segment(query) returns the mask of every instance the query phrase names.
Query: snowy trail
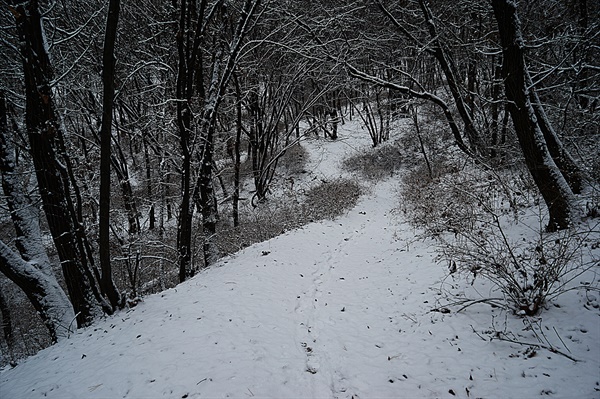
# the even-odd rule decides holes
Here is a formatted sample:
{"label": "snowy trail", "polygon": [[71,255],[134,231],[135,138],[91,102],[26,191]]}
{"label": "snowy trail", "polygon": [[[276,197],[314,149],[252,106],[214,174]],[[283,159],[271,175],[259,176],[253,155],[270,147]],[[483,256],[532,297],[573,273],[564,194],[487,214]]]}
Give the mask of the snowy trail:
{"label": "snowy trail", "polygon": [[[372,328],[367,324],[363,325],[357,323],[357,318],[364,322],[369,317],[384,317],[387,308],[397,306],[388,288],[381,296],[380,281],[371,277],[381,274],[382,270],[374,271],[370,269],[377,268],[391,270],[380,260],[397,251],[400,244],[391,239],[391,234],[382,235],[381,231],[389,230],[390,212],[396,200],[388,195],[392,191],[385,187],[376,191],[375,196],[369,199],[376,204],[361,203],[348,217],[350,221],[342,220],[329,226],[330,231],[325,232],[325,252],[311,260],[314,264],[310,277],[312,281],[308,290],[299,298],[297,311],[305,315],[306,319],[300,325],[305,338],[301,343],[306,352],[308,372],[313,374],[313,397],[328,396],[339,397],[348,392],[356,395],[359,388],[351,385],[348,380],[351,374],[352,364],[357,362],[363,374],[365,366],[374,366],[378,374],[381,370],[380,362],[386,358],[380,350],[384,345],[378,344],[377,338],[370,342],[363,342],[363,332]],[[374,357],[379,359],[376,365],[368,362]],[[360,210],[363,206],[373,210],[368,213]],[[353,230],[344,230],[344,224],[353,226]],[[367,385],[373,377],[365,375]],[[375,326],[382,323],[374,322],[373,335],[376,335]]]}
{"label": "snowy trail", "polygon": [[[306,322],[301,323],[306,341],[301,342],[307,353],[307,371],[313,374],[311,397],[375,397],[384,396],[421,397],[429,395],[412,371],[426,369],[433,360],[419,355],[425,348],[415,348],[415,333],[425,335],[419,341],[429,343],[433,340],[429,331],[418,331],[412,327],[421,324],[421,318],[433,323],[428,315],[432,306],[423,297],[431,298],[432,291],[417,285],[415,273],[422,278],[429,275],[431,283],[443,276],[431,260],[433,255],[426,244],[419,242],[415,244],[412,229],[405,225],[403,231],[396,231],[398,224],[391,212],[397,202],[392,185],[388,182],[378,186],[374,193],[359,204],[351,214],[339,221],[338,226],[330,226],[329,243],[321,261],[316,259],[309,294],[301,299],[300,311],[307,314]],[[431,270],[414,269],[416,263]],[[441,392],[433,391],[433,398]],[[344,225],[353,227],[344,231]],[[403,385],[394,387],[399,382]]]}
{"label": "snowy trail", "polygon": [[[398,203],[394,178],[374,186],[348,214],[333,221],[318,222],[244,249],[177,287],[146,298],[137,307],[108,318],[0,374],[0,398],[212,398],[217,397],[260,398],[505,398],[512,397],[599,398],[600,392],[600,319],[598,309],[580,307],[587,300],[575,291],[562,306],[544,313],[544,325],[556,328],[579,363],[541,349],[536,356],[525,355],[523,346],[481,338],[501,314],[485,305],[470,307],[468,312],[444,314],[432,311],[441,299],[439,288],[445,277],[444,266],[434,263],[433,242],[415,240],[415,231],[393,212]],[[369,146],[363,135],[358,142],[306,143],[321,154],[318,161],[326,164],[326,179],[339,175],[331,170],[348,151]],[[509,316],[504,323],[531,341],[520,320]],[[445,283],[460,287],[466,283],[447,279]]]}

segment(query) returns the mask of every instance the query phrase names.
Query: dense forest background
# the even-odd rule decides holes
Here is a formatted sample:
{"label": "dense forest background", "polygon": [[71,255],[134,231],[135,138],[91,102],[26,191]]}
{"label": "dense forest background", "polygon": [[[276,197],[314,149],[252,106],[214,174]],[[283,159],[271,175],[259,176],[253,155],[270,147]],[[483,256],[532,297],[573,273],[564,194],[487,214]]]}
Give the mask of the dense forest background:
{"label": "dense forest background", "polygon": [[[302,172],[303,137],[338,140],[338,126],[350,118],[361,120],[376,147],[397,148],[385,153],[390,166],[399,158],[415,167],[407,186],[406,202],[413,201],[415,220],[434,234],[468,229],[454,190],[435,185],[444,174],[462,175],[461,165],[468,164],[482,172],[467,183],[475,187],[483,176],[511,184],[499,184],[511,207],[516,208],[525,190],[536,193],[547,215],[545,231],[567,230],[583,217],[598,217],[600,172],[599,92],[600,88],[599,4],[584,0],[544,1],[325,1],[208,0],[72,1],[3,1],[0,13],[0,161],[3,193],[0,202],[0,307],[3,326],[2,351],[28,355],[101,316],[135,304],[138,297],[174,286],[225,255],[304,223],[334,216],[353,203],[361,188],[349,182],[327,182],[304,195],[303,203],[275,211],[268,208],[272,185],[284,182],[294,191],[293,175]],[[410,117],[415,129],[410,138],[389,143],[396,121]],[[531,297],[523,309],[535,314],[545,297]]]}

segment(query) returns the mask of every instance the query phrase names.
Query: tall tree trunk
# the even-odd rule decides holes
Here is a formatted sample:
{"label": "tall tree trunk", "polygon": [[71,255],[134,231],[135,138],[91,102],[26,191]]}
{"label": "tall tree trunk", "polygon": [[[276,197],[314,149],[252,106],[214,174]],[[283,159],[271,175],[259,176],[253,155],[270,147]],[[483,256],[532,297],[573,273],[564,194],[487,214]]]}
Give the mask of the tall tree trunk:
{"label": "tall tree trunk", "polygon": [[37,2],[32,0],[19,5],[13,9],[20,41],[23,62],[26,97],[26,126],[42,202],[52,237],[58,253],[70,297],[77,316],[78,326],[89,325],[99,310],[92,288],[93,282],[86,273],[83,256],[77,245],[76,228],[73,223],[68,207],[68,194],[64,188],[69,186],[63,177],[67,174],[57,156],[57,138],[60,134],[61,126],[57,117],[50,83],[53,78],[53,71],[44,41],[44,34]]}
{"label": "tall tree trunk", "polygon": [[113,140],[111,148],[111,163],[116,174],[120,189],[128,221],[128,235],[133,236],[141,232],[141,227],[139,217],[140,215],[138,211],[136,202],[131,184],[130,176],[128,167],[128,163],[119,142]]}
{"label": "tall tree trunk", "polygon": [[468,112],[472,121],[475,116],[475,102],[477,86],[477,62],[474,60],[470,60],[468,64],[468,79],[467,92],[468,90],[466,101],[465,101],[468,108]]}
{"label": "tall tree trunk", "polygon": [[528,70],[525,63],[523,51],[524,45],[522,37],[520,22],[517,15],[515,2],[508,0],[491,0],[497,22],[503,53],[503,66],[502,71],[505,82],[505,92],[509,101],[508,106],[518,139],[524,155],[527,166],[549,210],[549,219],[548,230],[564,229],[569,227],[575,215],[576,211],[573,193],[554,161],[550,153],[542,131],[538,123],[535,110],[531,102],[527,81]]}
{"label": "tall tree trunk", "polygon": [[499,143],[498,132],[499,134],[499,104],[501,92],[501,77],[502,79],[501,64],[495,64],[495,57],[492,58],[492,63],[494,71],[494,75],[492,85],[491,122],[490,126],[491,134],[491,145],[490,156],[494,159],[497,155],[497,147]]}
{"label": "tall tree trunk", "polygon": [[207,121],[204,125],[203,130],[204,143],[202,147],[202,157],[201,161],[199,182],[201,205],[202,222],[204,241],[203,247],[204,265],[208,266],[217,262],[220,257],[220,253],[216,239],[216,228],[218,217],[217,203],[214,191],[213,180],[213,145],[215,124]]}
{"label": "tall tree trunk", "polygon": [[[583,65],[589,65],[593,64],[590,59],[593,54],[590,49],[591,46],[583,45],[586,40],[586,36],[589,26],[589,16],[587,0],[578,0],[578,12],[579,16],[578,21],[578,34],[580,38],[580,44],[583,49],[577,51],[574,55],[578,61],[580,59]],[[595,75],[590,73],[593,68],[582,68],[580,72],[576,74],[574,85],[574,90],[577,94],[578,103],[583,108],[587,108],[592,103],[590,94],[592,81],[590,81],[590,76]]]}
{"label": "tall tree trunk", "polygon": [[[204,102],[203,116],[201,129],[202,137],[202,155],[200,171],[200,189],[202,208],[204,243],[204,254],[205,266],[209,266],[217,261],[220,255],[216,239],[216,226],[218,215],[217,205],[213,187],[213,154],[214,136],[217,120],[217,112],[221,101],[232,76],[242,48],[243,41],[250,31],[252,22],[258,11],[261,0],[245,0],[236,25],[232,31],[234,32],[228,48],[219,48],[216,52],[210,81]],[[229,19],[225,9],[222,9],[221,21],[224,32]]]}
{"label": "tall tree trunk", "polygon": [[242,96],[239,82],[236,75],[234,73],[233,77],[235,85],[236,101],[236,136],[234,146],[234,187],[232,200],[233,218],[234,227],[239,226],[239,211],[240,189],[240,173],[241,161],[240,150],[242,127]]}
{"label": "tall tree trunk", "polygon": [[191,176],[190,134],[191,112],[187,90],[190,71],[188,69],[188,64],[186,48],[186,40],[187,0],[182,0],[181,5],[179,24],[179,29],[176,37],[178,52],[177,99],[177,124],[179,132],[179,138],[182,154],[181,177],[181,203],[178,217],[177,240],[177,247],[179,258],[179,281],[182,282],[188,277],[188,270],[191,258],[190,252],[192,223],[191,194],[190,186]]}
{"label": "tall tree trunk", "polygon": [[[177,121],[183,158],[182,173],[182,200],[178,230],[178,246],[180,261],[179,277],[181,282],[186,278],[191,258],[191,233],[193,209],[191,205],[192,194],[190,185],[191,179],[191,102],[196,88],[202,104],[199,142],[201,143],[199,173],[195,193],[199,190],[204,239],[204,259],[206,267],[216,261],[220,255],[216,241],[216,225],[218,216],[213,185],[213,156],[214,136],[217,120],[217,112],[233,72],[242,48],[242,41],[251,29],[251,24],[261,0],[245,0],[236,26],[232,27],[227,26],[231,21],[227,7],[220,5],[210,9],[205,19],[204,13],[208,1],[201,1],[196,12],[195,2],[182,0],[180,9],[179,30],[177,34],[177,42],[179,59],[177,83]],[[200,48],[204,41],[207,21],[215,21],[219,23],[217,30],[223,32],[231,32],[232,36],[228,46],[222,42],[214,43],[217,47],[214,53],[210,72],[203,63]],[[192,19],[196,20],[195,30],[190,27]]]}
{"label": "tall tree trunk", "polygon": [[115,64],[114,51],[119,14],[120,0],[110,0],[106,28],[104,45],[102,79],[104,84],[102,123],[100,135],[101,148],[100,171],[99,231],[99,256],[102,273],[100,283],[101,291],[108,299],[114,310],[121,305],[121,297],[113,281],[110,254],[110,242],[109,237],[110,231],[111,161],[112,121],[113,117]]}

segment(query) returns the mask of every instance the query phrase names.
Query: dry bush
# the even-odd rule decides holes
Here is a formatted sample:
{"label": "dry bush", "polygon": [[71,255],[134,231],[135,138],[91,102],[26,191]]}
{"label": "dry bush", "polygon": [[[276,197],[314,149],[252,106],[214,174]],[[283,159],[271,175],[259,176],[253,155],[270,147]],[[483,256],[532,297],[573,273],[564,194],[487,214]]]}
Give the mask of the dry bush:
{"label": "dry bush", "polygon": [[440,176],[431,180],[423,166],[418,167],[406,174],[403,180],[402,196],[404,200],[404,210],[409,216],[411,222],[420,227],[430,236],[448,232],[455,233],[466,230],[473,230],[481,219],[486,220],[490,209],[501,215],[510,215],[517,221],[521,211],[536,201],[532,192],[533,184],[524,170],[512,170],[503,172],[485,171],[471,167],[463,169],[458,163],[440,163],[436,167]]}
{"label": "dry bush", "polygon": [[[413,167],[404,177],[402,190],[403,210],[411,223],[423,229],[425,237],[437,237],[439,260],[448,264],[452,272],[458,272],[468,276],[474,281],[478,277],[488,280],[502,293],[507,307],[520,314],[531,315],[538,313],[547,301],[576,286],[574,280],[583,273],[598,264],[598,253],[591,250],[599,235],[592,228],[566,231],[551,234],[545,232],[540,218],[538,225],[527,227],[525,236],[515,240],[507,231],[516,227],[522,229],[525,225],[520,223],[526,213],[544,206],[530,175],[521,162],[522,155],[511,145],[505,145],[493,161],[494,169],[481,167],[454,155],[443,139],[433,140],[428,132],[432,127],[425,125],[421,127],[426,151],[431,154],[432,176],[420,156],[413,157],[413,162],[406,162]],[[416,156],[420,150],[413,134],[408,133],[402,138],[403,148]]]}
{"label": "dry bush", "polygon": [[484,171],[473,166],[460,171],[448,164],[446,173],[434,179],[428,179],[424,170],[416,168],[406,175],[402,189],[405,211],[412,223],[424,229],[425,235],[437,237],[439,260],[448,264],[451,272],[458,272],[470,276],[474,282],[478,276],[492,282],[505,298],[507,307],[519,314],[532,315],[538,313],[546,302],[573,288],[571,283],[579,276],[599,264],[600,253],[592,251],[599,237],[598,226],[547,234],[541,215],[536,226],[526,226],[526,234],[518,239],[511,238],[508,231],[518,225],[524,214],[543,205],[526,170]]}
{"label": "dry bush", "polygon": [[167,230],[161,237],[157,229],[144,231],[133,240],[120,246],[113,242],[112,255],[113,275],[116,285],[126,292],[128,299],[134,299],[140,295],[146,295],[159,292],[165,289],[173,287],[178,284],[178,259],[176,247],[176,231]]}
{"label": "dry bush", "polygon": [[240,214],[240,224],[236,227],[228,223],[221,222],[218,227],[217,238],[219,247],[223,255],[231,254],[255,243],[265,241],[281,234],[286,231],[300,226],[296,219],[296,215],[298,211],[298,206],[286,203],[275,203],[272,201],[264,201],[257,208],[251,209],[244,213]]}
{"label": "dry bush", "polygon": [[[536,232],[537,236],[530,238],[512,239],[508,237],[506,228],[497,215],[491,215],[490,220],[480,224],[476,229],[459,231],[454,237],[440,237],[440,258],[452,265],[451,269],[471,275],[473,279],[481,277],[492,282],[504,296],[509,307],[518,314],[531,316],[537,314],[546,302],[573,288],[570,284],[576,279],[590,269],[597,267],[600,261],[600,251],[594,250],[594,242],[598,240],[598,231],[594,232],[594,228],[582,231],[574,230],[567,230],[554,233],[546,233],[542,227]],[[594,288],[587,286],[579,286],[583,288]]]}

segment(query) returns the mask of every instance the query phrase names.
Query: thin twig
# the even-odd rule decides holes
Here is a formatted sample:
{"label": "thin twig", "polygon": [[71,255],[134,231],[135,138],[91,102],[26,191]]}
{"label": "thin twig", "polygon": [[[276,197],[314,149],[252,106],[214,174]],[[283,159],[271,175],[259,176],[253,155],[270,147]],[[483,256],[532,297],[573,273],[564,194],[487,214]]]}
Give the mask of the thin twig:
{"label": "thin twig", "polygon": [[485,299],[475,300],[467,300],[468,303],[457,310],[457,314],[458,313],[467,308],[473,305],[480,303],[487,303],[491,305],[489,306],[497,306],[501,308],[505,307],[504,306],[493,301],[500,300],[502,300],[502,298],[483,298]]}
{"label": "thin twig", "polygon": [[559,339],[563,345],[567,350],[570,354],[571,352],[567,346],[558,333],[555,327],[553,325],[553,329]]}
{"label": "thin twig", "polygon": [[497,339],[504,341],[513,343],[526,346],[543,348],[549,351],[563,356],[576,363],[581,361],[557,349],[552,346],[541,343],[534,344],[515,340],[508,338],[502,336],[502,332],[497,335]]}
{"label": "thin twig", "polygon": [[473,333],[474,333],[484,341],[488,341],[489,340],[485,338],[480,334],[478,333],[473,326],[474,325],[470,325],[473,331]]}

